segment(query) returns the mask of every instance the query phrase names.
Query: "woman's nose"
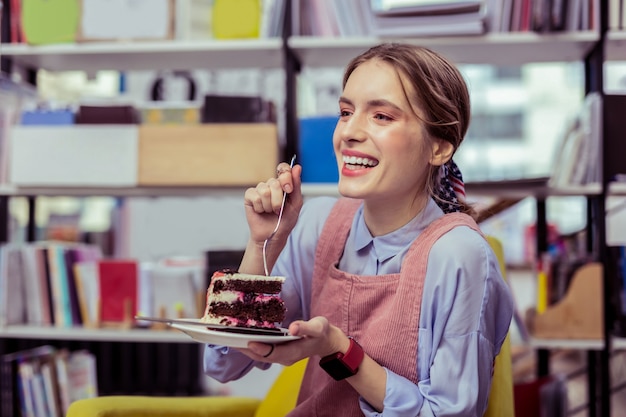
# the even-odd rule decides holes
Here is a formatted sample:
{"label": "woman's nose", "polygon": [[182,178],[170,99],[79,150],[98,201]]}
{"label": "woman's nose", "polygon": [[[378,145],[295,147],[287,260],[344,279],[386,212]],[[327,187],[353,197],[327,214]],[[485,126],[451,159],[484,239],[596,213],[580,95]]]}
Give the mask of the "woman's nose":
{"label": "woman's nose", "polygon": [[367,136],[366,132],[364,116],[357,113],[353,113],[348,120],[344,123],[343,128],[341,132],[341,136],[342,140],[351,141],[363,141]]}

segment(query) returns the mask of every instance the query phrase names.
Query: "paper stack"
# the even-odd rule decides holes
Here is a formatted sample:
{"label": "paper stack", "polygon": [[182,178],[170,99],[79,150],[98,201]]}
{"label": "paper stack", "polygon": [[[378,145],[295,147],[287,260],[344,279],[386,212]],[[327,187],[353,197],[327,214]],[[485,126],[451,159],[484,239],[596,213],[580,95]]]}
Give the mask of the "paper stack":
{"label": "paper stack", "polygon": [[373,34],[382,37],[437,36],[479,35],[484,34],[487,30],[488,9],[486,0],[373,0],[371,4],[373,19]]}

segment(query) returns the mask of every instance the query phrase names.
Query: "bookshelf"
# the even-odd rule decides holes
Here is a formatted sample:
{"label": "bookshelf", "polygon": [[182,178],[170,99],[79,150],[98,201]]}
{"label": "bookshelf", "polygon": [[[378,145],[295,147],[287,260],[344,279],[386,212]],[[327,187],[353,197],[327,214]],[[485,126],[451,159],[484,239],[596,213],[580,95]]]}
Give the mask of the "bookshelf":
{"label": "bookshelf", "polygon": [[[107,69],[124,71],[139,70],[255,67],[269,69],[284,69],[287,74],[286,80],[288,125],[287,134],[288,148],[297,149],[295,98],[295,81],[294,73],[305,67],[344,66],[347,59],[386,39],[369,37],[339,38],[288,36],[283,39],[278,38],[238,41],[216,41],[108,42],[43,46],[13,45],[3,44],[1,52],[18,70],[42,68],[53,71],[74,70],[93,71]],[[609,32],[605,39],[601,34],[602,28],[598,31],[549,33],[495,33],[478,36],[411,38],[398,40],[427,46],[442,53],[458,63],[467,63],[519,65],[531,62],[585,62],[590,80],[588,90],[603,89],[596,84],[601,77],[601,66],[604,60],[626,60],[626,32]],[[626,195],[626,184],[593,184],[579,187],[551,188],[544,182],[522,183],[504,182],[466,184],[469,196],[532,197],[538,199],[538,219],[545,222],[545,198],[552,196],[586,196],[596,212],[603,212],[603,200],[607,194]],[[201,196],[219,192],[220,187],[132,187],[110,188],[58,187],[5,187],[0,188],[0,196],[6,199],[16,196],[88,196],[95,195],[129,197],[158,196]],[[79,329],[46,329],[23,326],[12,326],[0,330],[0,338],[24,338],[108,341],[112,340],[178,343],[189,339],[178,332],[118,331]],[[556,340],[536,339],[531,342],[533,349],[544,350],[563,348],[578,349],[598,353],[598,363],[589,366],[600,370],[600,398],[590,415],[610,415],[607,357],[610,348],[626,348],[626,340],[608,337],[604,340]],[[305,184],[303,192],[307,196],[336,195],[336,187],[328,184]],[[603,222],[594,217],[589,227],[604,227]],[[538,250],[545,242],[545,234],[539,232]],[[545,371],[545,362],[540,364]]]}

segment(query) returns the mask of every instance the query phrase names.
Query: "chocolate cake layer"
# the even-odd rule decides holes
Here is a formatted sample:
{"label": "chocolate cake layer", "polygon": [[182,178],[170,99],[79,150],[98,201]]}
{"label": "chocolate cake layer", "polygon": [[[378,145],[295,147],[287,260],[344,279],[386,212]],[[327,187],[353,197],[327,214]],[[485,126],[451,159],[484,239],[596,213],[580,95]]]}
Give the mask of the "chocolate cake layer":
{"label": "chocolate cake layer", "polygon": [[284,319],[285,311],[285,307],[282,301],[275,299],[271,299],[261,303],[258,302],[254,303],[237,302],[231,303],[218,302],[210,305],[210,313],[217,316],[226,316],[238,319],[249,319],[259,321],[280,322]]}
{"label": "chocolate cake layer", "polygon": [[236,279],[227,279],[229,280],[216,279],[213,286],[213,292],[218,293],[224,291],[238,291],[247,293],[278,294],[282,288],[282,282],[274,280],[270,281],[256,281]]}

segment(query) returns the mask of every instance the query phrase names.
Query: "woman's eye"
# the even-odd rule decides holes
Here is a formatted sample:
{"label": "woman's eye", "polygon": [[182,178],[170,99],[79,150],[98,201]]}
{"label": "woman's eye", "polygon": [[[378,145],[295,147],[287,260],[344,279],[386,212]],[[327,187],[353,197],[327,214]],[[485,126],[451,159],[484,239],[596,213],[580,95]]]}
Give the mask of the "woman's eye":
{"label": "woman's eye", "polygon": [[341,118],[342,117],[346,117],[351,115],[351,112],[346,110],[341,110],[339,114]]}
{"label": "woman's eye", "polygon": [[392,120],[391,117],[388,116],[384,114],[375,114],[374,117],[376,119],[384,121],[388,121]]}

